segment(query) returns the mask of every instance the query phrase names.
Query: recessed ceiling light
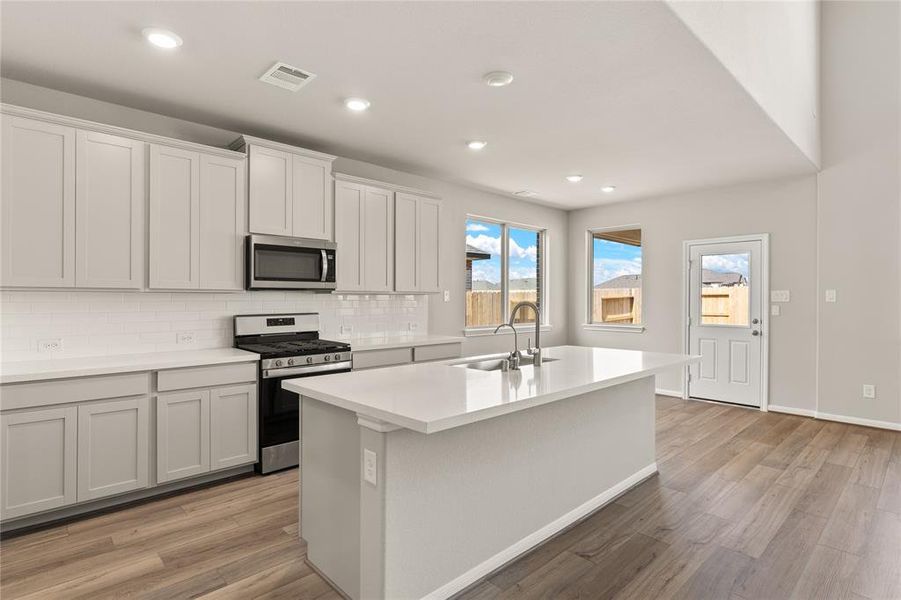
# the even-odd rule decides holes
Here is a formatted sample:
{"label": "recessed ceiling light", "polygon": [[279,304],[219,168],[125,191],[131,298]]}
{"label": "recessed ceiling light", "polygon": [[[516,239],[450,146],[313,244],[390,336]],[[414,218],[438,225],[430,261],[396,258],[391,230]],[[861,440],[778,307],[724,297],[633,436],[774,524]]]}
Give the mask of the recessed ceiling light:
{"label": "recessed ceiling light", "polygon": [[573,174],[566,177],[566,178],[569,182],[576,183],[580,182],[583,178],[583,176],[579,174]]}
{"label": "recessed ceiling light", "polygon": [[504,71],[492,71],[484,75],[482,79],[485,84],[491,87],[501,87],[509,85],[513,81],[514,77],[511,73]]}
{"label": "recessed ceiling light", "polygon": [[522,197],[534,197],[538,195],[537,192],[530,190],[523,190],[515,192],[514,191],[514,195]]}
{"label": "recessed ceiling light", "polygon": [[142,33],[146,40],[155,46],[166,49],[173,49],[182,45],[183,41],[178,35],[171,31],[155,28],[144,28]]}
{"label": "recessed ceiling light", "polygon": [[611,193],[615,191],[616,190],[616,186],[612,185],[606,185],[601,188],[601,191],[605,193]]}
{"label": "recessed ceiling light", "polygon": [[487,141],[476,140],[468,141],[467,145],[470,149],[475,150],[481,150],[487,145]]}
{"label": "recessed ceiling light", "polygon": [[366,110],[370,107],[371,103],[367,100],[362,98],[347,98],[344,103],[347,108],[352,111],[357,112],[361,112]]}

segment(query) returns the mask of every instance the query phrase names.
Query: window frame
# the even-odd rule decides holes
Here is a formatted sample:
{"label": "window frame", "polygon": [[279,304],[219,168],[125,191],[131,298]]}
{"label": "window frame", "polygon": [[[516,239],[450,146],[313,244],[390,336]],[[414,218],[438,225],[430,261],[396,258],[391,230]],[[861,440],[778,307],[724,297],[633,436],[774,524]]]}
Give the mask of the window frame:
{"label": "window frame", "polygon": [[[538,251],[541,258],[538,268],[538,279],[542,282],[539,286],[539,304],[541,315],[540,327],[542,331],[551,329],[549,317],[548,296],[548,232],[546,228],[533,225],[474,214],[466,213],[464,221],[464,245],[466,232],[466,223],[472,220],[500,226],[501,230],[501,269],[500,276],[502,316],[505,323],[509,321],[509,229],[511,228],[537,232],[539,240]],[[492,335],[497,325],[481,326],[467,326],[467,321],[465,295],[466,290],[464,284],[464,301],[463,305],[464,329],[464,335],[470,336],[481,335]],[[518,332],[535,329],[533,323],[519,323],[514,326]],[[502,329],[498,334],[504,333]],[[505,332],[510,333],[508,328]]]}
{"label": "window frame", "polygon": [[[586,330],[637,333],[643,333],[646,328],[645,307],[644,276],[646,264],[644,249],[644,236],[643,229],[640,223],[635,223],[612,226],[594,227],[586,229],[586,255],[587,261],[586,296],[586,303],[585,320],[582,327]],[[625,324],[593,322],[594,280],[594,239],[596,234],[607,233],[634,229],[642,230],[641,251],[641,302],[642,306],[641,315],[641,324]]]}

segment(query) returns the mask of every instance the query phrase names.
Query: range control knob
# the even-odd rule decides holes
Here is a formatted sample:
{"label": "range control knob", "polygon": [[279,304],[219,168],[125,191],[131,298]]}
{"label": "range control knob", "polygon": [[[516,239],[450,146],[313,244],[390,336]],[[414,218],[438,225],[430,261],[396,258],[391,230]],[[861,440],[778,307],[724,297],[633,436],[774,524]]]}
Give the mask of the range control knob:
{"label": "range control knob", "polygon": [[341,359],[341,355],[339,354],[335,354],[334,358],[336,361],[340,361]]}
{"label": "range control knob", "polygon": [[324,357],[324,361],[329,362],[331,360],[331,356],[329,355],[325,355]]}
{"label": "range control knob", "polygon": [[281,367],[283,365],[283,361],[281,360],[276,360],[275,362],[275,366],[277,367]]}
{"label": "range control knob", "polygon": [[296,362],[292,359],[288,359],[287,362],[288,365],[294,365],[295,363]]}
{"label": "range control knob", "polygon": [[306,363],[309,364],[313,364],[313,357],[307,357],[306,359]]}

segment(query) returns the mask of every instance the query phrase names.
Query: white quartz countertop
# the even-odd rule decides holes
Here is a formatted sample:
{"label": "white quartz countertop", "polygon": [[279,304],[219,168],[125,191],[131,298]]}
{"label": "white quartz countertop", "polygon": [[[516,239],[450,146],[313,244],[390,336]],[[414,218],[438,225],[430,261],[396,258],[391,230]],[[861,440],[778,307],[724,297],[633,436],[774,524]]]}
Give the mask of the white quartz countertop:
{"label": "white quartz countertop", "polygon": [[543,349],[543,357],[554,359],[537,368],[528,364],[513,372],[482,371],[457,365],[462,362],[473,362],[479,356],[437,363],[424,363],[288,380],[282,382],[285,389],[352,411],[363,417],[423,433],[432,433],[510,413],[638,379],[698,361],[696,356],[577,346],[559,346]]}
{"label": "white quartz countertop", "polygon": [[463,342],[464,338],[459,336],[431,335],[426,334],[424,335],[403,335],[369,338],[341,340],[350,343],[353,351],[365,351],[434,345]]}
{"label": "white quartz countertop", "polygon": [[21,361],[0,363],[0,384],[130,372],[158,370],[163,369],[258,361],[260,355],[232,348],[181,351],[50,359],[34,361]]}

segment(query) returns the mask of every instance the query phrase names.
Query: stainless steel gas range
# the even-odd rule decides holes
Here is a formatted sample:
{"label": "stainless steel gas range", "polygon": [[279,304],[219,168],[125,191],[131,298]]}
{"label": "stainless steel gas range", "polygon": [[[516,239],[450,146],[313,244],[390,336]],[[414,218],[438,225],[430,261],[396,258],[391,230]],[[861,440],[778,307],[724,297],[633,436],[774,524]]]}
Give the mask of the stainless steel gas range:
{"label": "stainless steel gas range", "polygon": [[282,389],[281,382],[285,379],[350,371],[352,366],[351,347],[346,343],[319,339],[319,317],[317,313],[239,315],[234,318],[235,347],[260,355],[258,402],[259,406],[258,424],[259,456],[256,471],[264,474],[298,465],[300,453],[300,401],[298,395]]}

